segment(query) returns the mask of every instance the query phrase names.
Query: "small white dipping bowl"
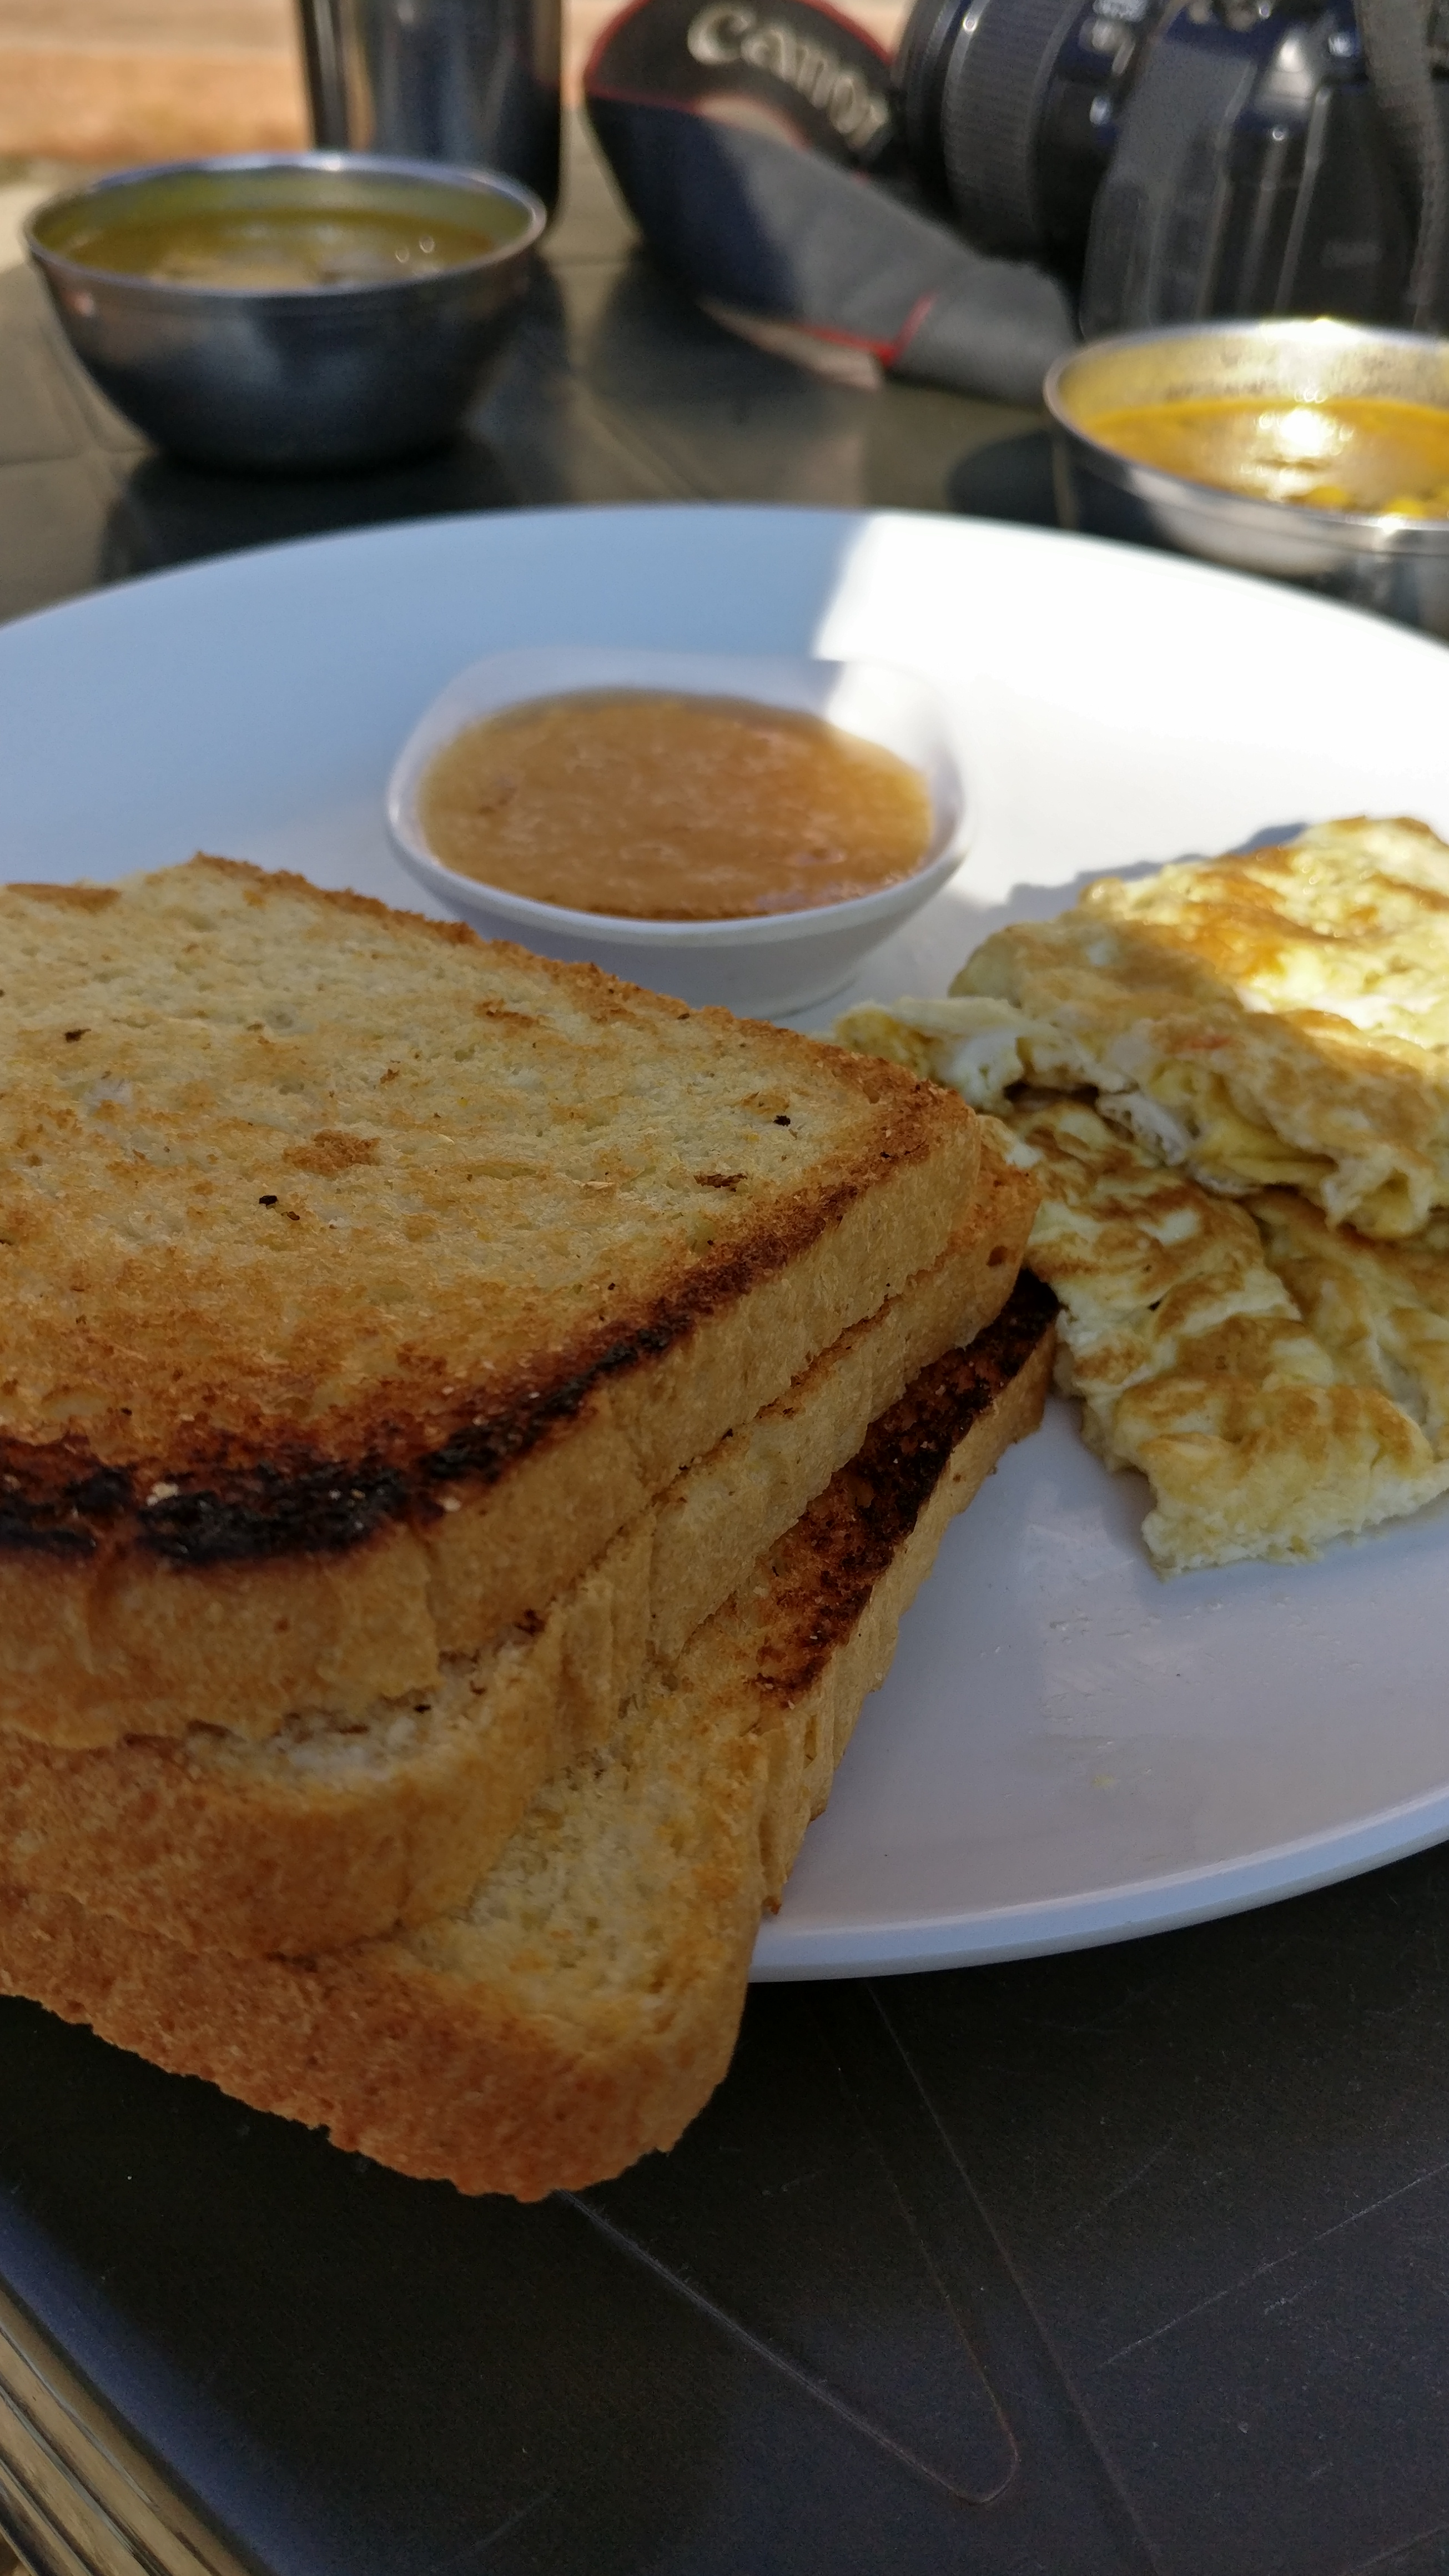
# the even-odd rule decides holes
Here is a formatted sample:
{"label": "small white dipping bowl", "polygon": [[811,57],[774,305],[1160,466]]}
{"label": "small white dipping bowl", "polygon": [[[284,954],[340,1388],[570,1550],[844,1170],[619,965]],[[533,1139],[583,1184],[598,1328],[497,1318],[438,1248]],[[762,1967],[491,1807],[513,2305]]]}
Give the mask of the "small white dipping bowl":
{"label": "small white dipping bowl", "polygon": [[[398,758],[387,789],[387,820],[401,862],[437,899],[490,937],[510,938],[548,957],[591,961],[621,977],[694,1004],[717,1003],[757,1016],[793,1012],[825,1000],[847,985],[864,956],[939,890],[963,856],[966,796],[948,708],[930,685],[906,670],[873,661],[727,655],[590,647],[526,648],[481,660],[460,674],[421,718]],[[730,697],[808,712],[894,752],[923,775],[931,797],[932,825],[927,854],[911,877],[868,895],[796,912],[713,920],[642,920],[565,908],[476,881],[443,865],[424,839],[418,808],[420,781],[435,754],[469,725],[510,706],[565,693],[618,688]]]}

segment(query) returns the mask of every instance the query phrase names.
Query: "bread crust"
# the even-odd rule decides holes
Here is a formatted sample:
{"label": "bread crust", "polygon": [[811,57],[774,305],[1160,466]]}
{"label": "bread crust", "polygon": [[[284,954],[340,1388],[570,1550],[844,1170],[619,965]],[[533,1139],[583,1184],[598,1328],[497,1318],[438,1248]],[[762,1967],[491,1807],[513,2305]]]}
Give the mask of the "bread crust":
{"label": "bread crust", "polygon": [[[76,1748],[208,1723],[263,1736],[300,1705],[355,1712],[375,1697],[433,1684],[441,1655],[474,1652],[510,1623],[536,1615],[680,1469],[785,1389],[821,1349],[939,1255],[977,1176],[977,1127],[955,1096],[799,1035],[680,1004],[366,901],[226,862],[206,859],[75,907],[32,889],[0,893],[7,940],[61,1010],[106,1011],[85,961],[135,915],[192,1015],[166,996],[145,1025],[51,1027],[37,1004],[15,1035],[16,1200],[0,1236],[21,1267],[6,1317],[0,1412],[0,1726]],[[516,1070],[570,1068],[572,1125],[530,1147],[559,1241],[581,1247],[578,1293],[536,1292],[519,1262],[519,1175],[480,1129],[457,1211],[472,1092],[448,1093],[462,1139],[441,1133],[431,1062],[386,1091],[391,1065],[313,1130],[286,1103],[327,1071],[322,1041],[237,1027],[192,966],[179,904],[205,914],[213,980],[251,940],[281,973],[315,950],[364,952],[358,987],[405,1016],[436,983],[452,1017],[469,1010],[476,1096],[501,1118]],[[467,1291],[469,1244],[495,1208],[512,1229],[484,1293]],[[591,1144],[590,1082],[650,1089]],[[76,1183],[66,1229],[24,1174],[46,1164]],[[741,1168],[688,1170],[679,1153],[699,1120],[709,1135]],[[238,1122],[217,1099],[242,1073],[275,1110]],[[215,1127],[215,1175],[180,1186],[172,1167]],[[414,1321],[404,1333],[367,1294],[396,1275]],[[429,1189],[421,1251],[392,1219]],[[207,1069],[206,1105],[187,1112],[180,1062]],[[621,1144],[646,1136],[632,1180]],[[462,1241],[457,1278],[437,1264]],[[181,1261],[188,1303],[168,1284]]]}
{"label": "bread crust", "polygon": [[[549,1935],[519,1923],[501,1954],[466,1917],[308,1961],[234,1961],[136,1935],[62,1896],[0,1891],[0,1983],[174,2070],[204,2075],[255,2107],[328,2127],[335,2142],[413,2174],[527,2199],[605,2179],[651,2147],[670,2146],[722,2075],[734,2043],[761,1905],[777,1894],[811,1811],[818,1810],[862,1699],[888,1667],[900,1615],[932,1562],[942,1531],[1009,1443],[1038,1421],[1051,1367],[1050,1298],[1025,1279],[1005,1315],[971,1352],[948,1354],[878,1426],[866,1448],[696,1640],[634,1747],[630,1789],[675,1790],[673,1876],[655,1903],[663,1966],[645,1985],[574,1978]],[[587,1776],[559,1798],[588,1799]]]}
{"label": "bread crust", "polygon": [[400,1699],[375,1712],[365,1734],[295,1725],[258,1752],[204,1729],[179,1745],[140,1741],[79,1753],[0,1735],[0,1878],[60,1893],[187,1946],[249,1955],[327,1950],[438,1916],[461,1901],[512,1833],[541,1783],[591,1745],[606,1743],[650,1660],[667,1665],[860,1444],[872,1419],[952,1343],[971,1341],[996,1319],[1014,1284],[1037,1200],[1036,1184],[989,1148],[978,1193],[942,1261],[825,1352],[772,1408],[724,1441],[631,1523],[532,1631],[448,1666],[430,1700]]}

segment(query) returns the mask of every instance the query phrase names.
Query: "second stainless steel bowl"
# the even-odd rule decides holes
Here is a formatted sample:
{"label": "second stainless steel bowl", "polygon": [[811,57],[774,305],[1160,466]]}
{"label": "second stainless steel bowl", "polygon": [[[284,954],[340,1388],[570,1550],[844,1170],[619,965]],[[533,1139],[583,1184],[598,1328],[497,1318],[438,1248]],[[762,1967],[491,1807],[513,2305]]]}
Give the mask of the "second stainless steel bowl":
{"label": "second stainless steel bowl", "polygon": [[1449,342],[1321,319],[1196,324],[1095,342],[1057,362],[1046,379],[1045,396],[1053,420],[1059,512],[1065,524],[1093,534],[1166,547],[1241,570],[1289,580],[1449,639],[1449,521],[1325,510],[1236,493],[1135,462],[1094,434],[1092,423],[1118,408],[1217,400],[1309,403],[1350,396],[1424,404],[1449,411]]}
{"label": "second stainless steel bowl", "polygon": [[[302,472],[373,464],[438,445],[454,431],[495,361],[515,315],[546,213],[531,191],[502,176],[382,157],[303,153],[232,157],[125,172],[50,200],[30,217],[25,236],[75,353],[119,411],[159,445],[187,459],[237,469]],[[277,287],[212,285],[126,272],[85,255],[107,232],[219,214],[258,218],[300,210],[320,215],[372,212],[461,227],[478,238],[478,255],[429,273],[384,280]]]}

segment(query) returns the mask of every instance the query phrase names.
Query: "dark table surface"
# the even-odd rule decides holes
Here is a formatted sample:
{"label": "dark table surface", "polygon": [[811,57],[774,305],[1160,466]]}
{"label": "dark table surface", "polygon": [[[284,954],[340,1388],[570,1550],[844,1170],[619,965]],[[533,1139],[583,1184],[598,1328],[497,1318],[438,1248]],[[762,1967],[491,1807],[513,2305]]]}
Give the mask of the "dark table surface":
{"label": "dark table surface", "polygon": [[641,255],[601,168],[574,127],[568,199],[522,327],[464,439],[444,457],[372,475],[280,481],[216,476],[168,464],[108,408],[60,349],[36,281],[23,269],[0,274],[0,616],[13,616],[102,583],[243,546],[364,524],[460,510],[574,503],[774,499],[804,506],[944,508],[964,474],[968,501],[995,514],[1051,516],[1046,446],[1033,415],[928,389],[889,386],[876,394],[825,381],[744,344],[701,314]]}
{"label": "dark table surface", "polygon": [[[678,2149],[600,2190],[526,2210],[405,2181],[118,2053],[18,2002],[0,2014],[0,2522],[46,2571],[243,2564],[275,2576],[750,2576],[972,2570],[987,2576],[1333,2576],[1449,2570],[1449,1856],[1436,1852],[1344,1887],[1219,1925],[1057,1960],[953,1974],[755,1992],[733,2074]],[[1034,419],[928,391],[830,386],[738,344],[689,309],[635,252],[596,171],[584,166],[523,331],[469,438],[444,460],[358,481],[272,485],[210,478],[160,462],[99,406],[57,350],[28,276],[0,276],[0,610],[10,614],[167,562],[364,520],[548,501],[777,498],[1050,516],[1044,447]],[[83,2454],[122,2479],[70,2558],[61,2467],[45,2506],[35,2459]],[[133,2535],[172,2495],[198,2517],[148,2557]],[[29,2489],[15,2463],[16,2388],[30,2390]]]}

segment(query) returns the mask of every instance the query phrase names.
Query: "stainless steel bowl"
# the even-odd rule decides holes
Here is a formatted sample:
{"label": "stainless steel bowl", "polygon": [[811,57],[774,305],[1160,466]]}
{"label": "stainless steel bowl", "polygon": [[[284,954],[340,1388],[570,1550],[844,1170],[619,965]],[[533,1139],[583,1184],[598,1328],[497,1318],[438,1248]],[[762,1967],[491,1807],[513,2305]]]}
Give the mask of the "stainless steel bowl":
{"label": "stainless steel bowl", "polygon": [[1093,434],[1092,422],[1119,407],[1219,398],[1308,403],[1343,396],[1402,400],[1449,409],[1449,342],[1324,320],[1266,320],[1193,325],[1097,341],[1055,363],[1046,380],[1045,396],[1053,421],[1058,508],[1064,523],[1085,532],[1172,549],[1245,571],[1286,579],[1449,639],[1449,522],[1343,512],[1237,494],[1131,461]]}
{"label": "stainless steel bowl", "polygon": [[[128,171],[50,199],[31,215],[24,234],[74,352],[118,410],[161,447],[192,461],[238,469],[304,472],[373,464],[438,445],[453,433],[496,359],[515,316],[546,211],[528,189],[505,177],[409,160],[329,153],[231,156]],[[203,286],[118,271],[85,258],[99,231],[215,213],[252,214],[300,210],[321,213],[371,211],[460,226],[478,236],[478,255],[434,273],[373,282],[271,287]]]}

